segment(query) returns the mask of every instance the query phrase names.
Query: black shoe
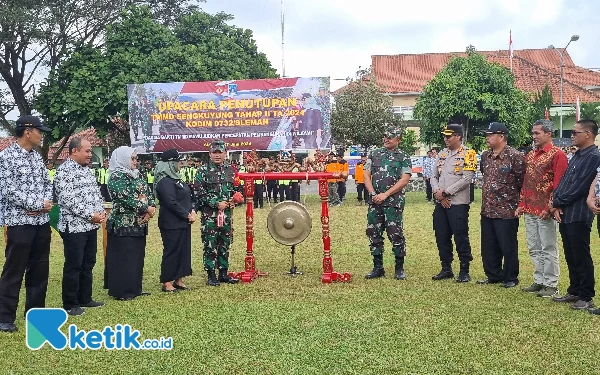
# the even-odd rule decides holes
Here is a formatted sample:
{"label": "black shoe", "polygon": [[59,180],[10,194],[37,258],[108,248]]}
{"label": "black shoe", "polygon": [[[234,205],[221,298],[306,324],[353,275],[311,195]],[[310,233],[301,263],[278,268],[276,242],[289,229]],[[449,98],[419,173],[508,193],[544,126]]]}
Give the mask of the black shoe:
{"label": "black shoe", "polygon": [[184,290],[188,291],[192,289],[191,288],[187,286],[183,286],[176,283],[173,283],[172,286],[178,290]]}
{"label": "black shoe", "polygon": [[398,280],[404,280],[406,279],[406,275],[404,269],[399,269],[401,270],[396,270],[395,275],[395,279]]}
{"label": "black shoe", "polygon": [[212,286],[220,286],[220,284],[216,277],[215,271],[213,270],[208,270],[207,273],[208,276],[207,285]]}
{"label": "black shoe", "polygon": [[404,280],[406,279],[406,275],[404,269],[404,257],[400,256],[399,256],[394,260],[396,260],[395,265],[395,279],[398,280]]}
{"label": "black shoe", "polygon": [[84,314],[85,313],[83,309],[81,307],[77,306],[67,310],[65,311],[71,316],[80,316]]}
{"label": "black shoe", "polygon": [[222,283],[236,284],[239,283],[240,280],[232,277],[228,275],[228,269],[220,269],[219,272],[219,276],[218,281]]}
{"label": "black shoe", "polygon": [[460,271],[458,277],[456,278],[456,282],[459,283],[463,283],[471,281],[470,275],[469,274],[470,264],[468,263],[461,263],[460,266]]}
{"label": "black shoe", "polygon": [[452,270],[446,270],[442,269],[437,275],[432,276],[432,280],[437,280],[450,279],[454,278],[454,274],[453,274]]}
{"label": "black shoe", "polygon": [[85,308],[93,308],[100,307],[104,306],[104,303],[102,302],[92,300],[89,302],[84,304],[80,304],[80,307]]}
{"label": "black shoe", "polygon": [[4,332],[11,333],[17,332],[18,329],[14,323],[0,323],[0,332]]}
{"label": "black shoe", "polygon": [[479,280],[475,283],[483,285],[484,284],[499,284],[502,282],[499,280],[490,280],[486,278],[487,279]]}
{"label": "black shoe", "polygon": [[114,299],[121,301],[130,301],[135,299],[135,297],[131,296],[129,297],[117,297]]}
{"label": "black shoe", "polygon": [[506,282],[502,284],[502,287],[507,288],[512,288],[517,286],[518,284],[518,282],[510,281],[508,282]]}
{"label": "black shoe", "polygon": [[139,296],[150,296],[151,294],[151,292],[144,292],[144,291],[140,293]]}
{"label": "black shoe", "polygon": [[383,267],[383,255],[378,255],[373,257],[373,262],[374,266],[371,272],[366,275],[365,278],[368,279],[372,279],[382,277],[386,276],[385,275],[385,271]]}

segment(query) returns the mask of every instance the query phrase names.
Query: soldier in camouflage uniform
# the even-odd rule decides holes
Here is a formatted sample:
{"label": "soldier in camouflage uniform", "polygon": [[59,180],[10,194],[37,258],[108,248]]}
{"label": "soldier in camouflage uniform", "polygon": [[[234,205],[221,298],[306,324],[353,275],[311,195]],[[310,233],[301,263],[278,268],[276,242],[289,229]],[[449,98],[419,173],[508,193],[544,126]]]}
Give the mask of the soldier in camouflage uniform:
{"label": "soldier in camouflage uniform", "polygon": [[385,230],[390,241],[395,258],[395,278],[403,281],[406,277],[404,270],[404,258],[406,254],[405,239],[403,232],[403,212],[405,201],[404,187],[410,182],[412,167],[410,157],[403,151],[398,148],[402,134],[401,127],[391,127],[386,130],[384,138],[384,147],[371,151],[364,167],[364,184],[371,197],[367,215],[367,225],[366,234],[370,242],[370,250],[373,257],[374,268],[365,278],[370,279],[386,276],[383,266],[383,256],[384,246],[383,231]]}
{"label": "soldier in camouflage uniform", "polygon": [[[208,275],[208,286],[219,286],[221,282],[235,284],[240,280],[228,276],[228,265],[229,249],[231,241],[231,215],[234,204],[232,199],[234,191],[234,171],[229,162],[225,161],[226,155],[225,143],[221,140],[214,140],[210,146],[210,160],[207,165],[202,165],[198,170],[196,177],[195,190],[197,194],[197,212],[201,212],[201,234],[204,250],[203,263]],[[215,273],[217,266],[219,270],[219,276],[217,280]]]}

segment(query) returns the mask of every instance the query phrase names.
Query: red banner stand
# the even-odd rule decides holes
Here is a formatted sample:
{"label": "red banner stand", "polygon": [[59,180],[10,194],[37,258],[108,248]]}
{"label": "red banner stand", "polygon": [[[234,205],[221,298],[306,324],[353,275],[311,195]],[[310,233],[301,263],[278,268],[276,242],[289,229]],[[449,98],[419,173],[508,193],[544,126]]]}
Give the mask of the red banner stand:
{"label": "red banner stand", "polygon": [[259,179],[264,181],[281,179],[290,180],[318,180],[319,188],[319,193],[321,200],[321,216],[323,247],[323,273],[321,279],[322,283],[330,283],[333,281],[346,282],[351,280],[351,273],[346,273],[342,274],[334,271],[331,254],[328,203],[328,185],[327,180],[333,177],[333,173],[323,172],[283,172],[279,173],[239,173],[239,177],[244,180],[244,188],[246,203],[246,245],[245,270],[238,273],[230,273],[232,277],[240,278],[243,283],[249,283],[258,277],[267,275],[256,270],[256,264],[253,249],[254,232],[253,227],[254,220],[253,209],[254,181]]}

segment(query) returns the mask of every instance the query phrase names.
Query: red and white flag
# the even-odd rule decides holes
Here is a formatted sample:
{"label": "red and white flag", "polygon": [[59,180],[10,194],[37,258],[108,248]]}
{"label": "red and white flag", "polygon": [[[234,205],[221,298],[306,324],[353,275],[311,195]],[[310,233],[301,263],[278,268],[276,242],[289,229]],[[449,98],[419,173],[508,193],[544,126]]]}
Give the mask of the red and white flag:
{"label": "red and white flag", "polygon": [[545,111],[545,118],[546,120],[550,120],[550,116],[548,108],[546,106]]}
{"label": "red and white flag", "polygon": [[580,121],[580,99],[578,95],[576,103],[576,122],[579,121]]}
{"label": "red and white flag", "polygon": [[513,70],[513,66],[512,62],[513,56],[512,36],[512,32],[513,31],[509,30],[509,51],[510,61],[510,65],[511,73]]}

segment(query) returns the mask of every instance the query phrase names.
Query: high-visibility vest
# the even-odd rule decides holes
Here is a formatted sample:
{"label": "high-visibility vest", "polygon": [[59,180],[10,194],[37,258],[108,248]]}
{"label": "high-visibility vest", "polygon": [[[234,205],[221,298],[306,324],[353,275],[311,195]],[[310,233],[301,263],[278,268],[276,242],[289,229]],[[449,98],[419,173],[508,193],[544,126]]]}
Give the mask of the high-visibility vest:
{"label": "high-visibility vest", "polygon": [[[240,166],[239,171],[240,172],[245,172],[246,170],[244,166]],[[244,184],[244,179],[240,179],[239,185],[243,186]]]}
{"label": "high-visibility vest", "polygon": [[197,174],[198,169],[193,167],[187,167],[185,172],[184,172],[187,176],[187,183],[191,183],[190,184],[194,182]]}
{"label": "high-visibility vest", "polygon": [[181,180],[185,183],[190,183],[193,182],[188,180],[188,175],[187,170],[188,172],[188,167],[182,167],[180,171],[181,176],[182,176]]}
{"label": "high-visibility vest", "polygon": [[147,183],[149,184],[153,184],[154,182],[154,176],[152,172],[150,171],[146,173],[147,177]]}
{"label": "high-visibility vest", "polygon": [[364,183],[364,165],[361,161],[361,163],[357,164],[355,168],[355,179],[357,183]]}
{"label": "high-visibility vest", "polygon": [[49,169],[48,172],[51,183],[53,183],[54,178],[56,173],[56,169],[52,168],[54,169]]}
{"label": "high-visibility vest", "polygon": [[[345,171],[346,172],[348,173],[349,171],[349,165],[347,161],[343,160],[342,159],[343,163],[337,162],[337,171],[341,173],[340,174]],[[340,182],[344,182],[345,180],[344,178],[340,176],[340,178],[336,181]]]}
{"label": "high-visibility vest", "polygon": [[[326,172],[335,173],[333,172],[338,172],[338,163],[333,161],[332,162],[328,162],[326,165]],[[333,183],[337,182],[337,179],[333,178],[329,179],[328,178],[328,183]]]}
{"label": "high-visibility vest", "polygon": [[102,185],[106,185],[108,181],[109,174],[107,169],[103,168],[99,168],[98,170],[97,168],[97,182]]}

